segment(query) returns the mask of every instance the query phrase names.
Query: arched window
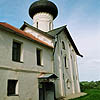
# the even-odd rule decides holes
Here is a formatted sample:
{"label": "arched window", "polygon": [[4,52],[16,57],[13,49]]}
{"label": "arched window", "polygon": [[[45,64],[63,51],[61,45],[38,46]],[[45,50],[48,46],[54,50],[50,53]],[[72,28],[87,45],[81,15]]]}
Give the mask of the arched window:
{"label": "arched window", "polygon": [[65,44],[62,40],[62,49],[66,50],[65,49]]}

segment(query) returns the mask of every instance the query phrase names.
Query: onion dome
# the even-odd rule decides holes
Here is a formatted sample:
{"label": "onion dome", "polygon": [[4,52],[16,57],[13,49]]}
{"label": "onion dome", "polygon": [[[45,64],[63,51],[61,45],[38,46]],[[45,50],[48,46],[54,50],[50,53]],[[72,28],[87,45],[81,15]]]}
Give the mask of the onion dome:
{"label": "onion dome", "polygon": [[33,19],[33,16],[37,13],[42,12],[46,12],[52,15],[54,20],[57,16],[58,12],[58,10],[55,4],[50,1],[46,0],[40,0],[38,1],[37,1],[33,3],[32,4],[29,9],[29,14],[32,19]]}

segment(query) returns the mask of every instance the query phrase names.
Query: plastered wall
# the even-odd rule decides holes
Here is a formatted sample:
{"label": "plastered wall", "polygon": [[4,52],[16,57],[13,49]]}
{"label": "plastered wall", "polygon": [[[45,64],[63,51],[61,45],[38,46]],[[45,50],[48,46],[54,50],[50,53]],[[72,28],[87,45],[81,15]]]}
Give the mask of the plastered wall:
{"label": "plastered wall", "polygon": [[[38,76],[39,76],[41,72],[52,73],[53,71],[53,64],[52,53],[52,49],[45,46],[39,44],[35,42],[28,40],[13,33],[10,33],[4,30],[0,30],[0,91],[1,89],[0,96],[0,100],[39,100],[38,82]],[[21,42],[22,46],[22,55],[21,62],[18,62],[12,61],[12,46],[13,40],[15,40],[19,42]],[[7,87],[8,83],[7,83],[9,79],[14,79],[18,80],[18,96],[7,96]],[[36,48],[38,48],[42,50],[43,64],[43,66],[38,66],[36,62]]]}
{"label": "plastered wall", "polygon": [[[71,44],[64,32],[63,30],[62,33],[61,33],[57,36],[57,40],[58,40],[56,44],[54,58],[55,73],[60,77],[58,78],[60,79],[56,80],[57,85],[56,83],[56,92],[57,90],[56,95],[57,97],[62,96],[64,96],[75,93],[80,92],[79,82],[78,78],[77,63],[76,54],[72,46],[71,45]],[[62,47],[62,41],[64,42],[65,46],[65,51]],[[66,59],[67,69],[65,66],[64,58],[66,55]],[[69,83],[67,83],[67,80],[69,80]],[[75,78],[73,77],[77,77],[77,79]],[[68,88],[69,87],[71,88]]]}

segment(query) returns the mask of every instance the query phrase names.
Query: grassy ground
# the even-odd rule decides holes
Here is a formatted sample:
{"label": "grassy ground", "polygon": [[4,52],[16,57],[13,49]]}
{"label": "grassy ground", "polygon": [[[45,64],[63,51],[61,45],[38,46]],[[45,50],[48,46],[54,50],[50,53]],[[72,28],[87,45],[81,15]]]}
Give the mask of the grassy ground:
{"label": "grassy ground", "polygon": [[70,100],[100,100],[100,90],[98,89],[90,89],[83,92],[87,93],[87,95],[79,98],[73,99]]}

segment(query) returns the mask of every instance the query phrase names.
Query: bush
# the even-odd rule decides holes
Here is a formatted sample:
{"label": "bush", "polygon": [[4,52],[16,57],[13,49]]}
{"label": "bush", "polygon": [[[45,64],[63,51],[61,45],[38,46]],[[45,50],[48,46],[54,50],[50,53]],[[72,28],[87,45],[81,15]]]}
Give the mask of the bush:
{"label": "bush", "polygon": [[83,92],[88,89],[100,89],[100,81],[95,81],[97,82],[91,81],[92,82],[84,81],[82,82],[80,82],[80,87],[82,92]]}

